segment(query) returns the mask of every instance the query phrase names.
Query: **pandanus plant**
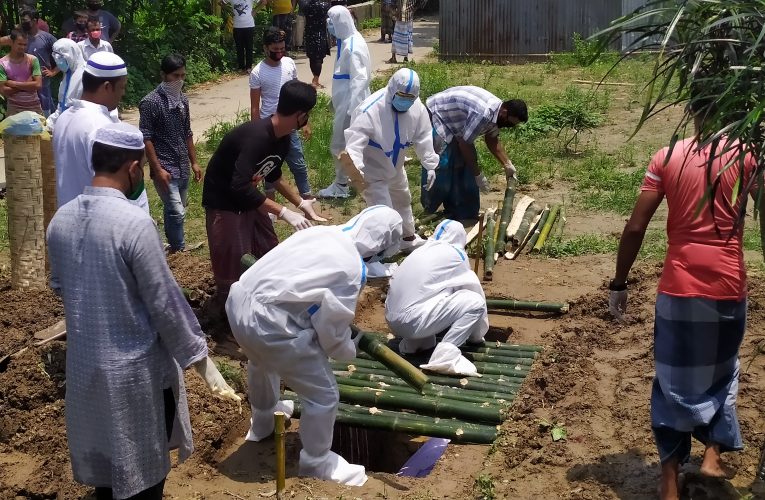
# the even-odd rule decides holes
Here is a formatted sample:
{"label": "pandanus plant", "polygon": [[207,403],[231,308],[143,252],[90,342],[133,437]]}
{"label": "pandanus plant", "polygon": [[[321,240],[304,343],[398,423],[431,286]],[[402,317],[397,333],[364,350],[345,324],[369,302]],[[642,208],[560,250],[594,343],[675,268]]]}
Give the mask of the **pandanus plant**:
{"label": "pandanus plant", "polygon": [[[696,209],[715,211],[715,204],[710,202],[719,192],[721,175],[712,175],[712,159],[727,153],[732,159],[723,167],[738,169],[738,179],[731,193],[723,193],[733,207],[738,206],[738,221],[727,236],[731,236],[739,231],[743,222],[749,193],[758,181],[761,187],[765,165],[765,138],[764,134],[765,108],[765,0],[653,0],[635,11],[612,22],[610,27],[592,36],[601,53],[619,43],[625,34],[632,40],[625,53],[615,66],[638,51],[652,50],[657,53],[651,78],[646,86],[644,107],[635,133],[652,117],[669,107],[683,105],[685,110],[670,139],[670,149],[689,130],[693,130],[694,116],[701,117],[699,131],[699,147],[711,146],[713,152],[707,165],[708,190]],[[744,177],[746,154],[752,155],[757,165],[756,176]],[[764,191],[760,188],[757,196],[761,205]],[[762,215],[759,227],[765,229]]]}

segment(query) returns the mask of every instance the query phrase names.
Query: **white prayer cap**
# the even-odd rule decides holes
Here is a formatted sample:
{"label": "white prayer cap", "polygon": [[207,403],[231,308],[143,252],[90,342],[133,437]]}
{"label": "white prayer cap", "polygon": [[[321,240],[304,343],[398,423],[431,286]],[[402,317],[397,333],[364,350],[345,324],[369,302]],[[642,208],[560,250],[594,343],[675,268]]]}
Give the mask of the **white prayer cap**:
{"label": "white prayer cap", "polygon": [[88,59],[85,68],[85,72],[97,77],[104,78],[113,78],[127,75],[127,69],[124,60],[115,54],[107,52],[96,52]]}
{"label": "white prayer cap", "polygon": [[144,138],[142,132],[136,127],[125,122],[109,123],[108,125],[96,130],[93,136],[93,141],[103,144],[123,149],[140,150],[144,150]]}

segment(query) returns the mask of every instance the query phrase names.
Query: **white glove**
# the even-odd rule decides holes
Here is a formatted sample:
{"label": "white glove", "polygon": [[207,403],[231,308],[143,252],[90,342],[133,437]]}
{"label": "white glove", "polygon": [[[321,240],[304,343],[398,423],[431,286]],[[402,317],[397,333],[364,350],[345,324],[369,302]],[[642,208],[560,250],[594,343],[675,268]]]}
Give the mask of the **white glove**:
{"label": "white glove", "polygon": [[435,169],[431,170],[427,170],[427,176],[425,188],[428,191],[430,191],[434,184],[436,179],[436,174]]}
{"label": "white glove", "polygon": [[312,225],[304,216],[290,210],[285,207],[283,207],[279,214],[279,218],[283,219],[290,224],[297,230],[307,229],[312,226]]}
{"label": "white glove", "polygon": [[516,168],[510,160],[509,160],[505,163],[504,167],[507,180],[508,179],[517,179],[517,172]]}
{"label": "white glove", "polygon": [[318,215],[314,210],[313,205],[317,200],[314,199],[310,200],[303,200],[297,208],[301,209],[310,220],[320,222],[327,222],[327,219]]}
{"label": "white glove", "polygon": [[481,193],[486,194],[490,192],[490,189],[489,184],[487,179],[483,173],[482,173],[475,177],[475,179]]}
{"label": "white glove", "polygon": [[617,291],[611,290],[609,294],[609,312],[616,320],[621,321],[623,320],[623,316],[626,311],[628,293],[626,289]]}
{"label": "white glove", "polygon": [[241,399],[235,392],[226,382],[216,367],[213,361],[208,356],[194,364],[194,368],[205,381],[212,393],[218,396],[240,402]]}

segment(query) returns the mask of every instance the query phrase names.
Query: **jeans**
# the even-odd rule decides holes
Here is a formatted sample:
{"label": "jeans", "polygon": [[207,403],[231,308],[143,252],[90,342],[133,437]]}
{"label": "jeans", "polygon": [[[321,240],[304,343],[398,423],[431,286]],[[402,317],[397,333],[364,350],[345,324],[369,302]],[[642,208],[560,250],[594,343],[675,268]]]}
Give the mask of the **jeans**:
{"label": "jeans", "polygon": [[247,28],[233,28],[233,36],[236,48],[237,67],[242,70],[251,68],[253,64],[253,45],[254,27]]}
{"label": "jeans", "polygon": [[159,188],[155,181],[155,186],[163,204],[163,210],[165,234],[172,252],[183,250],[185,248],[184,231],[185,208],[187,205],[187,200],[189,179],[176,179],[174,178],[170,180],[168,192],[164,192]]}
{"label": "jeans", "polygon": [[[302,144],[298,131],[293,131],[290,135],[290,148],[285,159],[285,161],[293,175],[298,190],[301,195],[310,194],[311,188],[308,176],[307,166],[305,161]],[[274,191],[273,184],[266,182],[265,187],[266,191]]]}

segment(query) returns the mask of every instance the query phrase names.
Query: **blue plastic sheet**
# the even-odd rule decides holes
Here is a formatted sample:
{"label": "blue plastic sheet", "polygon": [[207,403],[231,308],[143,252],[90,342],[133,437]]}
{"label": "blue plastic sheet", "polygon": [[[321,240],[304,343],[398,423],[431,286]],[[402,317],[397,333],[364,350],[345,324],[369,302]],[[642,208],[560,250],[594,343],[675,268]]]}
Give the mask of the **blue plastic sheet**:
{"label": "blue plastic sheet", "polygon": [[0,132],[7,134],[19,136],[30,136],[47,134],[44,129],[45,119],[43,116],[32,111],[24,111],[8,117],[0,122]]}

